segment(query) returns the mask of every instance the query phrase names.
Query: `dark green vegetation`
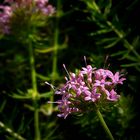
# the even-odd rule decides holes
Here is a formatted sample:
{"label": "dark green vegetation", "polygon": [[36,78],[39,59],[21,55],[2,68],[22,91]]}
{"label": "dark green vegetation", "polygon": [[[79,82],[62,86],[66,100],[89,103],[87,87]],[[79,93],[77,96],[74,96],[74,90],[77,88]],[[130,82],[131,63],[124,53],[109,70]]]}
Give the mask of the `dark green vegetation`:
{"label": "dark green vegetation", "polygon": [[55,139],[66,140],[77,139],[99,140],[107,138],[94,112],[88,113],[82,116],[70,116],[65,120],[56,117],[57,109],[55,105],[49,104],[46,102],[48,101],[57,99],[50,87],[44,83],[47,81],[55,86],[58,86],[64,83],[64,76],[66,74],[61,64],[66,64],[68,71],[74,71],[86,65],[85,64],[83,57],[87,56],[87,63],[99,68],[108,68],[115,72],[120,71],[125,74],[126,80],[121,88],[118,87],[117,92],[121,91],[122,98],[117,104],[108,106],[103,106],[102,112],[105,120],[113,134],[116,140],[140,140],[140,135],[138,132],[140,124],[139,113],[140,85],[139,87],[140,79],[140,48],[140,20],[138,22],[140,10],[140,1],[136,0],[122,0],[118,1],[104,0],[56,0],[50,0],[50,2],[56,9],[56,14],[46,20],[42,23],[40,19],[35,21],[30,20],[29,17],[25,18],[23,23],[23,15],[22,11],[19,11],[18,16],[13,19],[12,24],[14,35],[0,36],[0,139],[3,140],[25,139],[32,140],[36,137],[41,137],[41,140],[48,140]]}

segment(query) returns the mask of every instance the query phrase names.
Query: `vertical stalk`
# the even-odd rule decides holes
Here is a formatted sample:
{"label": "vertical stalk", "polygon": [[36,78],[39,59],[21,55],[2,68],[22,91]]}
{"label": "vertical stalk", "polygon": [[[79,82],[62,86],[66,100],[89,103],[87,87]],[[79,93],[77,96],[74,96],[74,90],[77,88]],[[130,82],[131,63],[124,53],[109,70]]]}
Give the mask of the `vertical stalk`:
{"label": "vertical stalk", "polygon": [[119,38],[122,39],[123,43],[124,43],[124,47],[128,48],[131,52],[132,51],[137,58],[140,59],[140,55],[135,51],[134,46],[129,43],[124,37],[125,36],[121,33],[122,32],[117,29],[116,28],[110,21],[106,21],[107,25],[111,27],[110,28],[116,33],[116,36],[117,34]]}
{"label": "vertical stalk", "polygon": [[12,136],[17,140],[27,140],[21,136],[17,133],[12,130],[11,128],[7,127],[4,123],[0,121],[0,127],[2,128]]}
{"label": "vertical stalk", "polygon": [[[60,12],[61,4],[61,0],[57,0],[57,6],[56,10],[57,8],[56,17],[55,24],[54,39],[54,43],[53,47],[54,47],[53,55],[52,70],[52,84],[54,85],[55,80],[58,75],[57,74],[57,63],[58,59],[57,56],[59,44],[59,21],[61,10]],[[50,111],[49,109],[50,113],[51,114],[53,110],[53,104],[50,104]],[[54,101],[54,97],[52,95],[50,98],[51,103],[52,102]]]}
{"label": "vertical stalk", "polygon": [[41,140],[40,135],[39,122],[39,112],[37,108],[35,108],[34,115],[34,126],[35,132],[35,136],[34,140]]}
{"label": "vertical stalk", "polygon": [[111,28],[114,33],[116,33],[117,36],[121,39],[122,39],[124,46],[125,47],[131,51],[132,51],[135,56],[139,59],[140,59],[140,56],[138,52],[137,54],[137,52],[134,48],[134,46],[130,44],[127,40],[127,39],[124,38],[124,34],[115,27],[112,23],[112,22],[109,21],[105,19],[102,13],[101,12],[100,8],[96,3],[94,0],[93,3],[94,7],[96,10],[101,16],[105,21],[110,28]]}
{"label": "vertical stalk", "polygon": [[38,96],[37,85],[36,76],[35,65],[35,61],[34,57],[33,50],[32,42],[30,40],[29,42],[29,51],[30,63],[31,73],[32,87],[33,91],[32,93],[33,103],[35,108],[34,115],[34,126],[35,136],[34,140],[40,140],[40,136],[39,123],[39,117],[38,104],[37,102],[38,98],[37,100]]}
{"label": "vertical stalk", "polygon": [[96,106],[96,112],[98,116],[102,126],[103,126],[103,127],[105,131],[108,136],[108,137],[110,140],[114,140],[114,138],[106,123],[105,122],[103,117],[98,108]]}
{"label": "vertical stalk", "polygon": [[33,92],[33,96],[32,94],[34,101],[36,98],[38,93],[37,90],[37,86],[36,77],[35,66],[35,62],[34,58],[33,51],[32,43],[29,44],[29,49],[30,61],[31,75],[32,84]]}
{"label": "vertical stalk", "polygon": [[56,74],[57,74],[57,53],[59,45],[59,21],[61,10],[60,12],[61,0],[57,0],[57,7],[56,18],[55,25],[54,40],[54,46],[53,44],[54,48],[53,57],[52,72],[52,82],[54,82]]}

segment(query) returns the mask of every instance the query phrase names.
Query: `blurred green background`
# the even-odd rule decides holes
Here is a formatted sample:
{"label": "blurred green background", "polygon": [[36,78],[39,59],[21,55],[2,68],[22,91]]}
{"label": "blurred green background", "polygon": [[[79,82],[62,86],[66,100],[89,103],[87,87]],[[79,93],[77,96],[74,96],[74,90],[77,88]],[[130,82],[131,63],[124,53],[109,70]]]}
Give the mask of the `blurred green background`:
{"label": "blurred green background", "polygon": [[[43,22],[43,27],[40,19],[27,22],[29,19],[19,11],[12,23],[14,34],[6,36],[0,35],[0,140],[15,140],[20,138],[16,137],[15,134],[21,135],[23,137],[28,140],[34,139],[35,132],[34,115],[35,110],[38,109],[39,121],[39,129],[42,140],[60,139],[61,140],[81,139],[94,140],[107,139],[106,135],[103,130],[94,112],[80,116],[70,116],[65,120],[56,116],[57,112],[56,106],[46,103],[50,100],[55,100],[60,97],[55,96],[51,88],[44,83],[47,81],[57,87],[65,82],[64,77],[66,74],[62,66],[65,63],[68,70],[74,72],[75,70],[85,66],[84,57],[85,55],[87,59],[87,63],[98,68],[106,68],[112,70],[113,72],[120,71],[124,74],[127,80],[125,81],[123,86],[118,87],[118,91],[122,98],[118,103],[110,107],[106,107],[102,112],[105,119],[116,140],[140,140],[140,135],[138,131],[140,126],[139,111],[140,102],[139,101],[140,96],[139,92],[140,88],[139,84],[140,82],[140,48],[140,23],[139,19],[140,7],[140,0],[122,0],[118,1],[112,0],[51,0],[48,2],[55,7],[55,14]],[[32,98],[33,93],[32,78],[31,70],[35,70],[35,76],[38,94],[35,105]],[[32,40],[32,56],[35,62],[33,68],[30,63],[31,55],[29,52],[29,40]],[[25,24],[35,27],[35,31],[29,28]],[[9,128],[11,132],[6,131]]]}

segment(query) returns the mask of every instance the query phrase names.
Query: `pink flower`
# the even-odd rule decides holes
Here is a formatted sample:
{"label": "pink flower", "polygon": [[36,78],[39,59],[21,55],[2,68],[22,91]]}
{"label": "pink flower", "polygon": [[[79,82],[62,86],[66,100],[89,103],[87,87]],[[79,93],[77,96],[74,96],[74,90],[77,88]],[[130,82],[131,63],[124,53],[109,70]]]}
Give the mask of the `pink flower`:
{"label": "pink flower", "polygon": [[85,94],[86,95],[85,100],[86,101],[90,101],[94,102],[98,100],[100,98],[101,94],[99,93],[97,93],[97,89],[95,88],[93,88],[92,91]]}
{"label": "pink flower", "polygon": [[43,13],[45,15],[49,15],[49,16],[55,13],[55,9],[52,5],[48,4],[48,0],[35,0],[35,2],[37,9]]}
{"label": "pink flower", "polygon": [[4,3],[13,3],[15,1],[13,0],[4,0]]}
{"label": "pink flower", "polygon": [[104,79],[104,81],[107,77],[111,78],[113,75],[113,73],[111,71],[103,69],[99,69],[94,72],[95,78],[97,80],[99,80]]}
{"label": "pink flower", "polygon": [[[83,103],[85,106],[85,107],[96,102],[97,105],[101,98],[102,100],[100,101],[107,102],[105,101],[115,102],[119,100],[120,96],[115,92],[115,88],[117,84],[123,84],[123,80],[124,82],[125,78],[119,78],[121,77],[117,71],[114,75],[110,70],[98,69],[96,69],[91,66],[92,65],[87,65],[87,67],[82,68],[82,70],[77,73],[70,73],[70,74],[67,72],[69,76],[69,78],[66,78],[66,83],[63,87],[56,91],[56,94],[61,94],[62,96],[62,100],[59,100],[58,103],[58,108],[60,112],[57,116],[66,118],[69,114],[76,112],[81,112],[83,108]],[[104,98],[101,97],[103,96]]]}
{"label": "pink flower", "polygon": [[56,116],[60,117],[64,117],[64,120],[70,113],[77,112],[80,110],[78,108],[74,107],[71,106],[72,102],[71,103],[70,99],[72,96],[72,95],[66,92],[66,93],[62,95],[62,100],[59,100],[55,103],[58,103],[58,108],[61,113],[60,113]]}
{"label": "pink flower", "polygon": [[115,84],[123,84],[123,81],[127,79],[125,78],[121,78],[120,80],[121,75],[120,77],[119,72],[116,72],[114,76],[112,78],[112,82]]}
{"label": "pink flower", "polygon": [[[10,21],[12,18],[14,14],[17,10],[19,13],[20,9],[21,9],[25,11],[25,16],[29,16],[30,14],[31,18],[33,14],[37,15],[38,13],[38,16],[36,16],[35,15],[33,19],[35,20],[39,20],[45,17],[51,16],[55,13],[55,9],[52,5],[48,4],[48,0],[34,0],[36,1],[30,0],[5,0],[3,5],[0,5],[0,33],[5,34],[10,34],[10,32],[12,28],[13,27],[9,27],[11,26]],[[9,6],[5,5],[5,3],[8,3]],[[23,22],[28,23],[27,21],[23,21]],[[40,19],[39,17],[40,15]],[[36,19],[34,19],[35,18],[36,17]],[[23,19],[25,19],[24,17]],[[33,22],[35,21],[31,21]],[[15,17],[14,18],[15,20]]]}
{"label": "pink flower", "polygon": [[117,94],[114,90],[113,88],[108,95],[107,98],[109,101],[117,101],[120,97],[121,96]]}
{"label": "pink flower", "polygon": [[9,34],[10,32],[10,24],[9,26],[11,15],[12,17],[12,8],[10,6],[6,6],[0,5],[0,32],[4,34]]}
{"label": "pink flower", "polygon": [[79,72],[83,75],[87,75],[87,81],[90,83],[92,83],[92,78],[93,70],[96,68],[92,68],[92,66],[91,65],[87,65],[86,69],[85,67],[83,67],[81,72]]}

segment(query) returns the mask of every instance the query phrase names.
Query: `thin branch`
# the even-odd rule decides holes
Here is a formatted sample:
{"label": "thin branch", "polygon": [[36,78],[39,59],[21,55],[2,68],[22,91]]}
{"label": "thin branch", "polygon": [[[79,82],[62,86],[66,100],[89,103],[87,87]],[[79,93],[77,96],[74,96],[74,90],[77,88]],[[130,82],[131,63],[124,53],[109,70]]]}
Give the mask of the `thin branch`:
{"label": "thin branch", "polygon": [[0,127],[2,128],[12,136],[18,140],[27,140],[21,136],[17,133],[12,130],[11,128],[7,127],[4,123],[0,121]]}

